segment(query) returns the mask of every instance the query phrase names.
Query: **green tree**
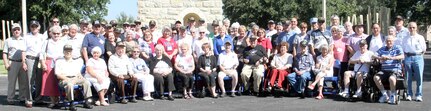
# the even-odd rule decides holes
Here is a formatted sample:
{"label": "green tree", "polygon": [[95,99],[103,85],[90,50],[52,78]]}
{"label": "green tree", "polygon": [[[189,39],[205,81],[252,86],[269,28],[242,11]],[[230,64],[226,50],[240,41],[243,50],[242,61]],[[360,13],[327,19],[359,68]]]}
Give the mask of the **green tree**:
{"label": "green tree", "polygon": [[[128,15],[124,12],[121,12],[120,15],[118,15],[116,19],[118,23],[118,24],[122,24],[126,22],[131,23],[133,23],[135,20],[133,16],[132,15]],[[121,27],[122,27],[122,25],[118,26]]]}
{"label": "green tree", "polygon": [[[61,24],[65,24],[76,23],[82,19],[100,20],[107,15],[107,8],[106,4],[110,3],[110,0],[27,0],[27,12],[28,20],[36,20],[40,21],[44,29],[45,29],[48,24],[49,20],[53,17],[57,17],[61,20]],[[21,20],[21,2],[16,0],[0,0],[0,18],[5,19],[19,21]]]}

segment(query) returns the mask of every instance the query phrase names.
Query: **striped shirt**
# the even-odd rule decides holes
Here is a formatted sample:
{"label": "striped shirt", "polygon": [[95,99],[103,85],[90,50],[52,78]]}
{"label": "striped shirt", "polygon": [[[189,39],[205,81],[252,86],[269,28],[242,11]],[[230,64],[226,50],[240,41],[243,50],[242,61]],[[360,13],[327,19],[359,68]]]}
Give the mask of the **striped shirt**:
{"label": "striped shirt", "polygon": [[[378,50],[377,53],[379,57],[390,56],[388,57],[393,57],[398,56],[403,54],[403,50],[402,50],[401,46],[397,45],[395,45],[390,49],[386,48],[388,47],[383,47]],[[383,71],[401,71],[401,60],[386,60],[381,62],[382,66],[383,67],[381,67]]]}

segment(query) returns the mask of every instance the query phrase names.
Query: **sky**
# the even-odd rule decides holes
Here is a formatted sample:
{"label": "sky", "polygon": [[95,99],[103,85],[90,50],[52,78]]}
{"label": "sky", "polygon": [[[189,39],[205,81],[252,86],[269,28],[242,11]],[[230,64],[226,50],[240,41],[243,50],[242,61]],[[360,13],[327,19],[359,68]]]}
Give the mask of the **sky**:
{"label": "sky", "polygon": [[138,0],[111,0],[111,3],[107,5],[108,9],[108,15],[104,17],[107,20],[111,20],[115,19],[119,16],[121,12],[125,12],[128,15],[130,15],[136,18],[138,14],[137,1]]}

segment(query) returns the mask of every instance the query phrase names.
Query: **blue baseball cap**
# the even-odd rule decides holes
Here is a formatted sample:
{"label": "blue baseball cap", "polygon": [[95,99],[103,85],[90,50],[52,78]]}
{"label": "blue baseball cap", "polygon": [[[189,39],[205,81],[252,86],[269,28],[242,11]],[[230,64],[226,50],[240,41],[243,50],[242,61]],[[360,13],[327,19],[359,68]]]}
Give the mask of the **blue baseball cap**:
{"label": "blue baseball cap", "polygon": [[313,23],[317,23],[318,22],[318,18],[314,17],[310,19],[310,23],[312,24]]}

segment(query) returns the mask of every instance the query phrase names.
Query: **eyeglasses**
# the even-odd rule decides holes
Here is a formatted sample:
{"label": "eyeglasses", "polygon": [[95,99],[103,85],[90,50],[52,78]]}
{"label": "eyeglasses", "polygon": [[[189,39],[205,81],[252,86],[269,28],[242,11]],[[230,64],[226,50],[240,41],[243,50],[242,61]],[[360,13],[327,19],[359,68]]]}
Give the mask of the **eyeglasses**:
{"label": "eyeglasses", "polygon": [[134,53],[139,53],[139,51],[131,51]]}
{"label": "eyeglasses", "polygon": [[408,27],[411,29],[415,29],[417,27]]}
{"label": "eyeglasses", "polygon": [[60,35],[62,33],[52,33],[55,35]]}
{"label": "eyeglasses", "polygon": [[192,33],[196,33],[194,32],[189,32]]}
{"label": "eyeglasses", "polygon": [[205,34],[205,32],[198,32],[201,34]]}
{"label": "eyeglasses", "polygon": [[59,21],[51,21],[54,23],[59,23]]}

